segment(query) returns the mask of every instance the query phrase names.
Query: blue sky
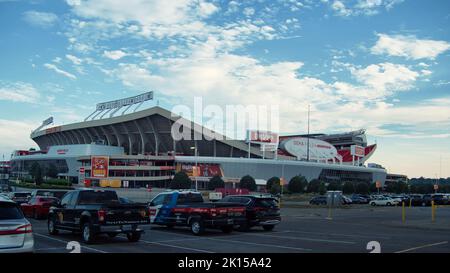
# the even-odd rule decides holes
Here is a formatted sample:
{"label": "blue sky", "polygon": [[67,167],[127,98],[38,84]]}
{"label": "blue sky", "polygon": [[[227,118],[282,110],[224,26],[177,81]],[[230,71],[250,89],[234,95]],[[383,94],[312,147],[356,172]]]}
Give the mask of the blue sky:
{"label": "blue sky", "polygon": [[366,128],[370,141],[379,143],[378,150],[370,160],[384,165],[392,172],[415,176],[450,177],[450,1],[394,0],[301,0],[245,1],[191,0],[158,1],[144,0],[113,1],[99,0],[69,0],[65,1],[35,0],[24,1],[0,0],[0,153],[8,157],[12,150],[34,146],[28,134],[49,116],[55,116],[55,124],[65,124],[81,120],[92,112],[96,103],[139,94],[154,89],[159,103],[169,109],[178,104],[192,105],[194,96],[201,96],[206,104],[280,105],[280,129],[282,133],[304,133],[306,129],[306,110],[309,103],[312,109],[312,131],[330,133]]}

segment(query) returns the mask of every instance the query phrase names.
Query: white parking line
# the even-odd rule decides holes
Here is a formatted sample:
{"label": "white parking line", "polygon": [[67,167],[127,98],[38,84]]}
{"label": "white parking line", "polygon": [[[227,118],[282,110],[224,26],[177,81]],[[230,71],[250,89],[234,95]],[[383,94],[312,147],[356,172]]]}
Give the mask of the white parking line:
{"label": "white parking line", "polygon": [[345,234],[331,233],[315,232],[301,231],[297,231],[291,230],[287,232],[298,233],[310,234],[319,235],[324,235],[335,236],[350,237],[369,238],[371,239],[375,237],[375,238],[386,239],[390,239],[391,237],[382,236],[376,235],[359,235]]}
{"label": "white parking line", "polygon": [[154,242],[142,240],[139,240],[139,242],[141,242],[149,244],[154,244],[169,247],[182,249],[187,250],[199,252],[208,253],[215,253],[213,252],[201,249],[192,248],[179,246],[169,244]]}
{"label": "white parking line", "polygon": [[[66,244],[70,241],[68,241],[57,239],[52,237],[37,233],[33,233],[33,235],[34,235],[46,238],[52,240],[56,241]],[[83,248],[94,251],[102,253],[109,253],[105,251],[104,251],[89,247],[82,245],[81,244],[81,248]]]}
{"label": "white parking line", "polygon": [[445,241],[441,242],[430,244],[420,246],[416,247],[403,250],[395,252],[396,253],[403,253],[419,249],[435,246],[439,245],[448,244],[448,241]]}
{"label": "white parking line", "polygon": [[297,240],[309,241],[318,242],[323,242],[339,244],[356,244],[356,242],[344,241],[337,240],[319,239],[303,237],[285,236],[281,236],[266,234],[253,234],[249,233],[248,235],[254,236],[267,237],[278,238],[282,239]]}
{"label": "white parking line", "polygon": [[204,239],[211,240],[225,242],[230,242],[235,243],[252,245],[269,247],[285,249],[297,250],[302,251],[312,251],[312,249],[300,248],[294,247],[282,246],[270,244],[265,244],[249,242],[232,240],[224,239],[210,238],[206,238]]}

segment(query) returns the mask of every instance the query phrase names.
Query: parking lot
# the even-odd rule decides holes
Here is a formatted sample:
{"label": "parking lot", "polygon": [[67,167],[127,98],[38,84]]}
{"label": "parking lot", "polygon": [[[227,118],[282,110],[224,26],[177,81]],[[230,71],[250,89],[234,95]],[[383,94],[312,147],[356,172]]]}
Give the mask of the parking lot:
{"label": "parking lot", "polygon": [[[381,252],[396,253],[450,253],[450,206],[437,208],[435,222],[431,222],[431,207],[418,207],[406,208],[406,222],[402,224],[402,207],[371,207],[367,205],[352,206],[350,207],[335,209],[330,212],[327,208],[281,208],[282,222],[273,231],[269,232],[257,227],[248,232],[241,232],[235,231],[229,235],[217,230],[210,230],[204,235],[199,237],[192,235],[187,228],[170,228],[154,226],[148,229],[139,242],[130,244],[124,235],[111,239],[106,236],[100,236],[95,244],[89,245],[81,244],[81,252],[116,253],[133,253],[137,252],[152,253],[270,253],[278,252],[285,253],[334,253],[351,252],[368,253],[367,244],[372,241],[378,242],[381,247]],[[38,220],[30,219],[33,225],[36,253],[66,253],[71,251],[66,249],[67,243],[71,241],[80,241],[80,234],[73,234],[69,232],[62,232],[56,236],[52,236],[47,233],[46,220]]]}

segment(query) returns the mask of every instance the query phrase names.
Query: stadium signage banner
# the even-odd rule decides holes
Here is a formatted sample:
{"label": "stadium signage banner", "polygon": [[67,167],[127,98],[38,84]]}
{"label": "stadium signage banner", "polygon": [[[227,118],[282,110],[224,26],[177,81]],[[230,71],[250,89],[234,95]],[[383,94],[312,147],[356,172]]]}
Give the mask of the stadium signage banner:
{"label": "stadium signage banner", "polygon": [[[308,150],[309,152],[309,158],[313,160],[331,160],[338,157],[338,153],[335,147],[329,143],[321,140],[316,139],[300,137],[296,137],[283,141],[281,144],[281,148],[288,153],[294,156],[298,159],[306,159],[308,156]],[[309,150],[308,147],[308,141],[309,143]]]}
{"label": "stadium signage banner", "polygon": [[105,156],[92,156],[91,159],[91,163],[92,177],[101,178],[107,178],[108,176],[109,162],[109,157]]}
{"label": "stadium signage banner", "polygon": [[263,144],[278,144],[279,137],[277,133],[272,132],[268,131],[252,130],[248,130],[247,133],[247,142]]}
{"label": "stadium signage banner", "polygon": [[365,156],[365,151],[364,147],[356,145],[352,145],[351,148],[351,154],[352,156],[363,157]]}
{"label": "stadium signage banner", "polygon": [[97,104],[96,107],[96,111],[100,111],[119,108],[126,106],[127,106],[144,102],[153,99],[153,91],[151,91],[140,95],[122,99]]}

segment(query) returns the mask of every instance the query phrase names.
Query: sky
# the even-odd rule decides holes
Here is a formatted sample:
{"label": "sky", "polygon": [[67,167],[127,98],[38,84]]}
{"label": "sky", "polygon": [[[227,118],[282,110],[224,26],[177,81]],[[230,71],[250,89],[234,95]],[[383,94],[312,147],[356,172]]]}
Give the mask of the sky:
{"label": "sky", "polygon": [[155,102],[169,110],[180,104],[192,106],[195,97],[202,97],[204,105],[278,105],[280,118],[280,134],[306,133],[307,128],[307,107],[311,105],[311,133],[336,133],[365,128],[369,143],[378,143],[378,149],[368,161],[383,165],[389,172],[405,174],[411,177],[450,177],[450,1],[444,0],[259,0],[253,1],[187,0],[158,1],[154,0],[65,0],[0,0],[0,154],[7,159],[13,150],[37,147],[28,135],[47,118],[53,115],[56,125],[81,121],[93,111],[96,103],[137,95],[150,90],[155,91]]}

